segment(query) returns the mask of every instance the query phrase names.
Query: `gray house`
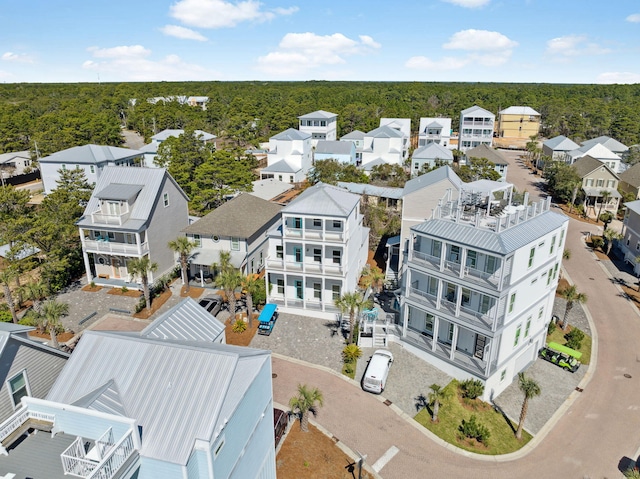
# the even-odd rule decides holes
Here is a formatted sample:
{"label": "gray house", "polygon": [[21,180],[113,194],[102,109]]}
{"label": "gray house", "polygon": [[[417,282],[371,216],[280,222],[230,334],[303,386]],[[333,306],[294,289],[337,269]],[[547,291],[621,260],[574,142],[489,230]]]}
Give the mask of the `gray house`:
{"label": "gray house", "polygon": [[564,161],[570,164],[571,160],[569,152],[577,150],[580,146],[564,135],[560,135],[543,142],[542,148],[543,155],[551,157],[554,160]]}
{"label": "gray house", "polygon": [[181,231],[188,223],[188,198],[172,177],[163,168],[139,168],[105,167],[96,185],[83,215],[77,223],[80,233],[87,280],[99,285],[125,286],[140,289],[137,279],[128,272],[127,262],[133,258],[147,257],[158,265],[157,272],[149,274],[149,282],[173,270],[177,266],[173,251],[168,246],[168,242],[179,236]]}

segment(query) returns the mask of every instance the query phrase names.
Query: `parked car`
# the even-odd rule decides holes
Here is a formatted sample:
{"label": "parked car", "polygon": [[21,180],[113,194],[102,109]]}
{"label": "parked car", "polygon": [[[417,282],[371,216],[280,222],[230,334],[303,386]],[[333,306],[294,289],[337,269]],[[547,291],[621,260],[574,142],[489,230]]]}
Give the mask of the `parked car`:
{"label": "parked car", "polygon": [[579,360],[583,353],[574,350],[558,343],[550,342],[544,347],[539,352],[540,357],[569,371],[576,372],[581,364]]}
{"label": "parked car", "polygon": [[284,411],[280,409],[275,408],[273,409],[274,415],[274,425],[275,447],[277,448],[282,438],[285,434],[289,423],[289,414]]}
{"label": "parked car", "polygon": [[258,318],[259,323],[258,328],[258,334],[263,335],[270,335],[272,331],[276,321],[278,317],[277,305],[273,303],[267,303],[264,307],[260,314]]}
{"label": "parked car", "polygon": [[387,350],[376,350],[372,356],[366,369],[362,381],[362,386],[363,390],[374,393],[379,394],[383,392],[385,388],[389,370],[393,362],[393,356],[391,352]]}
{"label": "parked car", "polygon": [[199,305],[209,312],[211,315],[216,316],[220,312],[223,302],[222,296],[217,295],[210,295],[212,296],[207,296],[203,298],[199,301]]}

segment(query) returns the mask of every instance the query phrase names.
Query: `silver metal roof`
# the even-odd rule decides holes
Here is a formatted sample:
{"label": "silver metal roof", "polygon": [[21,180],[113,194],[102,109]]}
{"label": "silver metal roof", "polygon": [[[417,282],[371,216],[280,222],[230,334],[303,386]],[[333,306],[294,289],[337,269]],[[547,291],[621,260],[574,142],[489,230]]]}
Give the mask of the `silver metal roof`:
{"label": "silver metal roof", "polygon": [[263,365],[270,361],[270,353],[266,351],[201,342],[160,340],[107,332],[86,331],[46,399],[70,405],[113,380],[128,416],[136,420],[143,430],[140,455],[182,465],[187,464],[196,439],[211,440],[216,430],[230,415]]}
{"label": "silver metal roof", "polygon": [[386,198],[397,199],[402,199],[403,188],[378,186],[365,183],[342,182],[338,182],[337,186],[345,189],[352,193]]}
{"label": "silver metal roof", "polygon": [[102,386],[93,391],[73,403],[73,405],[98,411],[111,414],[127,417],[127,412],[124,407],[118,388],[113,379],[111,379]]}
{"label": "silver metal roof", "polygon": [[323,183],[319,183],[306,190],[282,209],[282,214],[299,214],[325,216],[330,216],[334,217],[338,216],[347,217],[351,212],[358,205],[360,200],[360,196],[349,192],[341,188]]}
{"label": "silver metal roof", "polygon": [[640,214],[640,200],[637,200],[633,201],[624,203],[625,208],[626,207],[637,214]]}
{"label": "silver metal roof", "polygon": [[480,250],[501,255],[507,255],[562,226],[569,219],[564,215],[550,211],[546,211],[517,225],[499,232],[477,227],[467,223],[458,223],[454,221],[445,219],[432,219],[411,228],[412,230],[456,244],[468,246]]}
{"label": "silver metal roof", "polygon": [[480,107],[476,105],[461,111],[462,116],[467,115],[474,113],[473,114],[479,115],[483,117],[491,117],[495,118],[495,115],[487,110]]}
{"label": "silver metal roof", "polygon": [[593,144],[589,144],[585,145],[577,149],[585,154],[600,160],[618,160],[622,159],[618,155],[602,144],[598,143]]}
{"label": "silver metal roof", "polygon": [[540,113],[530,107],[526,106],[511,106],[498,112],[501,114],[527,115],[534,116],[540,116]]}
{"label": "silver metal roof", "polygon": [[74,147],[54,153],[46,157],[39,159],[39,162],[44,163],[73,164],[98,164],[133,158],[142,156],[142,151],[117,147],[89,144],[86,145]]}
{"label": "silver metal roof", "polygon": [[329,112],[322,110],[318,110],[311,113],[306,114],[298,117],[300,119],[319,119],[317,118],[327,119],[334,118],[338,116],[337,114]]}
{"label": "silver metal roof", "polygon": [[[151,137],[155,142],[163,141],[171,137],[178,137],[184,133],[184,129],[166,129],[162,131]],[[206,132],[202,130],[193,130],[197,138],[203,141],[208,141],[216,138],[216,135]]]}
{"label": "silver metal roof", "polygon": [[261,170],[261,172],[278,173],[295,173],[302,169],[292,165],[287,160],[283,159],[266,167]]}
{"label": "silver metal roof", "polygon": [[316,154],[330,154],[347,155],[351,154],[355,151],[355,147],[352,142],[320,140],[317,144],[315,151]]}
{"label": "silver metal roof", "polygon": [[629,148],[617,140],[605,135],[582,142],[582,145],[587,147],[592,146],[596,144],[600,144],[606,147],[610,150],[615,153],[619,153],[626,152]]}
{"label": "silver metal roof", "polygon": [[361,140],[367,135],[363,132],[358,130],[355,130],[343,136],[339,139],[342,141],[343,140]]}
{"label": "silver metal roof", "polygon": [[398,130],[387,125],[385,125],[377,128],[368,132],[365,136],[369,137],[380,138],[402,138],[404,135]]}
{"label": "silver metal roof", "polygon": [[446,165],[420,176],[418,176],[406,182],[403,191],[403,197],[416,191],[447,179],[459,190],[462,188],[463,183],[450,166]]}
{"label": "silver metal roof", "polygon": [[562,151],[569,151],[578,149],[579,145],[570,139],[563,135],[560,135],[543,142],[543,145],[553,150]]}
{"label": "silver metal roof", "polygon": [[160,316],[139,333],[143,337],[165,339],[170,339],[215,342],[225,330],[225,325],[220,322],[203,308],[192,298],[187,298]]}
{"label": "silver metal roof", "polygon": [[452,151],[446,148],[439,144],[435,143],[431,143],[417,149],[413,152],[412,159],[438,159],[452,161],[453,159],[453,155]]}
{"label": "silver metal roof", "polygon": [[435,117],[421,117],[419,125],[419,133],[424,134],[427,128],[431,127],[432,128],[438,126],[442,127],[443,131],[450,132],[452,122],[451,118]]}
{"label": "silver metal roof", "polygon": [[468,158],[485,158],[497,165],[509,165],[505,158],[500,152],[486,144],[481,144],[465,152],[465,156]]}
{"label": "silver metal roof", "polygon": [[269,139],[278,140],[290,141],[301,140],[305,140],[311,138],[311,134],[304,132],[298,130],[293,128],[290,128],[273,136]]}

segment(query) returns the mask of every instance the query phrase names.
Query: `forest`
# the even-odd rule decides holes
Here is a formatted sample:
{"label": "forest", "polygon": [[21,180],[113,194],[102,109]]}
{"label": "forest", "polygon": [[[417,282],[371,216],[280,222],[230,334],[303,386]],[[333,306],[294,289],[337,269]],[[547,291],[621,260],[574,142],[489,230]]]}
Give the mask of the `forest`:
{"label": "forest", "polygon": [[[298,126],[298,116],[320,109],[338,114],[339,136],[354,130],[368,131],[379,126],[379,117],[411,118],[413,129],[417,129],[420,117],[451,117],[456,132],[460,111],[476,104],[495,113],[509,106],[530,106],[542,114],[542,137],[547,138],[562,134],[578,142],[601,135],[609,135],[628,145],[640,143],[640,124],[636,116],[640,110],[640,85],[606,85],[380,82],[254,82],[184,82],[73,84],[0,84],[0,152],[31,150],[41,157],[66,148],[91,143],[116,146],[122,143],[121,128],[137,130],[148,140],[155,133],[167,128],[201,129],[225,138],[232,146],[254,145],[285,129]],[[177,96],[208,96],[210,100],[206,110],[180,104],[176,101],[148,103],[147,98]]]}

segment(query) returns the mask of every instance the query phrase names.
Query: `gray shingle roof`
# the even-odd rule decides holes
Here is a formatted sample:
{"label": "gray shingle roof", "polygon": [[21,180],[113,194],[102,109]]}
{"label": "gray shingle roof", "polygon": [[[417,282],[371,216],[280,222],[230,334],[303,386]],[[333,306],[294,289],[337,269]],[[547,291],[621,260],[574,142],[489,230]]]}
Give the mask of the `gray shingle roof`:
{"label": "gray shingle roof", "polygon": [[283,207],[247,193],[243,193],[215,209],[204,217],[185,228],[183,232],[188,234],[215,235],[230,237],[249,238],[270,223]]}
{"label": "gray shingle roof", "polygon": [[358,204],[360,200],[360,196],[356,194],[350,193],[341,188],[323,183],[320,183],[308,188],[290,203],[281,210],[283,214],[300,214],[324,216],[348,216],[351,212]]}
{"label": "gray shingle roof", "polygon": [[574,150],[579,148],[579,145],[570,139],[563,135],[560,135],[543,142],[543,145],[553,150],[564,151],[569,151]]}
{"label": "gray shingle roof", "polygon": [[315,153],[326,154],[349,155],[354,151],[354,147],[353,142],[320,140],[317,144],[315,151]]}
{"label": "gray shingle roof", "polygon": [[384,125],[368,132],[365,136],[369,137],[380,138],[402,138],[403,134],[399,131],[387,125]]}
{"label": "gray shingle roof", "polygon": [[603,163],[597,159],[587,155],[580,158],[572,165],[580,177],[583,178],[587,176],[595,170],[604,167],[610,172],[613,177],[618,178],[618,176],[613,172]]}
{"label": "gray shingle roof", "polygon": [[624,181],[630,185],[636,187],[640,187],[640,163],[636,163],[636,164],[632,166],[619,175],[621,181]]}
{"label": "gray shingle roof", "polygon": [[420,176],[418,176],[406,182],[403,191],[403,196],[405,196],[421,189],[437,183],[446,179],[452,182],[455,187],[460,190],[464,184],[450,166],[446,165],[444,166]]}
{"label": "gray shingle roof", "polygon": [[142,151],[117,147],[90,144],[81,146],[74,147],[54,153],[46,157],[40,159],[39,162],[44,163],[75,164],[99,164],[111,161],[123,160],[142,156]]}
{"label": "gray shingle roof", "polygon": [[24,151],[10,152],[0,154],[0,165],[11,161],[17,158],[23,159],[30,160],[31,155],[29,150],[22,150]]}
{"label": "gray shingle roof", "polygon": [[[133,204],[129,218],[122,226],[114,225],[109,225],[109,229],[127,231],[142,231],[151,218],[151,214],[160,197],[165,182],[169,181],[173,183],[181,195],[188,201],[187,197],[182,190],[164,168],[150,168],[109,166],[104,168],[100,176],[82,217],[76,224],[82,227],[96,227],[91,218],[91,213],[99,209],[100,201],[96,193],[104,190],[110,184],[125,185],[144,185]],[[99,226],[104,227],[104,223]]]}
{"label": "gray shingle roof", "polygon": [[464,154],[469,158],[486,158],[490,161],[497,165],[509,165],[505,158],[500,152],[485,144],[480,144],[480,145],[469,150]]}
{"label": "gray shingle roof", "polygon": [[431,143],[419,148],[413,152],[412,159],[430,159],[453,160],[453,155],[452,151],[446,148],[439,144],[435,143]]}
{"label": "gray shingle roof", "polygon": [[186,298],[178,304],[164,313],[156,319],[139,334],[143,337],[162,339],[169,339],[199,341],[207,341],[211,342],[216,341],[225,330],[225,326],[212,315],[199,305],[196,301],[191,298]]}
{"label": "gray shingle roof", "polygon": [[304,132],[298,130],[293,128],[290,128],[273,136],[270,139],[287,141],[304,140],[311,138],[311,134]]}
{"label": "gray shingle roof", "polygon": [[338,116],[337,114],[329,112],[322,110],[318,110],[311,113],[306,114],[298,117],[300,119],[315,119],[319,118],[326,119],[334,118]]}
{"label": "gray shingle roof", "polygon": [[505,255],[513,252],[561,226],[568,221],[568,217],[563,214],[550,211],[546,211],[526,221],[498,233],[487,229],[479,228],[469,224],[456,222],[444,219],[432,219],[411,228],[413,230],[460,245],[466,245],[479,250]]}
{"label": "gray shingle roof", "polygon": [[196,439],[211,440],[214,434],[230,415],[263,365],[270,361],[270,352],[210,343],[152,339],[115,333],[86,331],[48,396],[48,400],[66,404],[72,404],[111,381],[117,387],[123,408],[143,429],[140,455],[185,466],[190,456]]}

